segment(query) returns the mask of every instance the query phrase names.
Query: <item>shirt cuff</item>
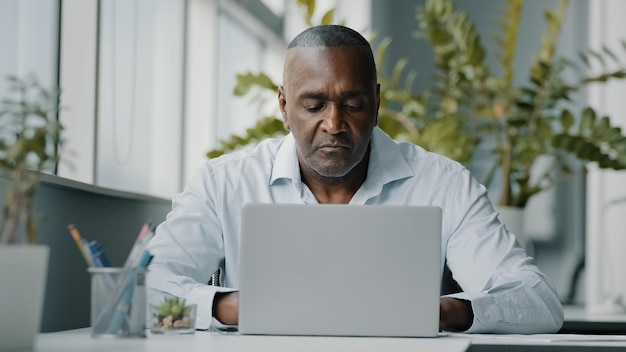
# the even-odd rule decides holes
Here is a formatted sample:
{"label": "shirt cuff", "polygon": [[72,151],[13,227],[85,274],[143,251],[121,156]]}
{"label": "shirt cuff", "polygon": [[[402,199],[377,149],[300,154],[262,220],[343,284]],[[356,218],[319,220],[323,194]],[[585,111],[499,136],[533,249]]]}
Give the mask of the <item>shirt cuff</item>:
{"label": "shirt cuff", "polygon": [[[234,292],[238,290],[224,287],[205,285],[207,286],[200,286],[192,289],[187,298],[187,302],[193,304],[197,304],[196,329],[209,329],[213,320],[212,310],[213,302],[216,293],[221,292]],[[214,321],[219,323],[217,320]]]}
{"label": "shirt cuff", "polygon": [[483,292],[461,292],[443,296],[470,301],[474,316],[472,324],[469,329],[464,332],[466,333],[485,333],[494,331],[498,323],[502,318],[497,306],[493,303],[493,297]]}

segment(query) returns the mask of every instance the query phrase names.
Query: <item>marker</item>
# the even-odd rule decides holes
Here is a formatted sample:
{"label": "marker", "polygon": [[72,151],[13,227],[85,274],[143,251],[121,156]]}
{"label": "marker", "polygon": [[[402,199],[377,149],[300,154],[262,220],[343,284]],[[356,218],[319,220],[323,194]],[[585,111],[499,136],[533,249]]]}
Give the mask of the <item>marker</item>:
{"label": "marker", "polygon": [[101,246],[98,241],[92,239],[88,244],[93,260],[94,266],[99,267],[110,267],[111,265],[109,260]]}

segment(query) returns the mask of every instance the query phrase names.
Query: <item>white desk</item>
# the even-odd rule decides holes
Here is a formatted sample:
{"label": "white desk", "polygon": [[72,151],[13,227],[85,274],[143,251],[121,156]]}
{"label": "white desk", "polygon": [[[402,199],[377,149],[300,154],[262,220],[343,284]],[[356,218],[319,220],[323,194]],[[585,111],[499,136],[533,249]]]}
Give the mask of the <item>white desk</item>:
{"label": "white desk", "polygon": [[626,334],[626,313],[613,314],[605,313],[606,314],[598,313],[592,314],[586,311],[584,307],[580,306],[564,306],[565,320],[561,332],[566,333],[602,334]]}
{"label": "white desk", "polygon": [[[546,335],[521,336],[517,335],[477,335],[453,334],[436,338],[374,338],[328,337],[272,336],[241,336],[236,333],[205,332],[199,331],[192,335],[150,335],[144,339],[91,339],[89,328],[62,332],[39,334],[35,350],[39,352],[106,351],[133,351],[166,352],[209,351],[213,352],[228,351],[392,351],[443,351],[447,352],[514,351],[572,351],[576,352],[591,351],[626,351],[626,336]],[[607,341],[613,338],[617,341]]]}
{"label": "white desk", "polygon": [[312,337],[290,336],[241,336],[235,333],[225,333],[198,331],[193,335],[150,335],[144,339],[114,339],[90,338],[90,329],[81,329],[63,332],[39,334],[36,344],[35,352],[69,352],[73,351],[106,352],[114,351],[119,352],[131,351],[136,352],[144,351],[155,352],[189,352],[200,351],[204,352],[237,351],[270,351],[274,352],[287,351],[396,351],[420,351],[463,352],[468,350],[469,341],[464,339],[441,338],[429,339],[401,338],[365,338],[343,337]]}

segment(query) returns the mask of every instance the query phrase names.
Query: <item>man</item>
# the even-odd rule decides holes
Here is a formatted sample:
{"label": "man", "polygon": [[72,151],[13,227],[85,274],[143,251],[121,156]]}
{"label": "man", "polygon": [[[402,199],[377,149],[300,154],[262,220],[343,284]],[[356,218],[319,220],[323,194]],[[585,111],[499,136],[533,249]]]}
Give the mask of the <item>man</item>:
{"label": "man", "polygon": [[[285,59],[283,83],[278,92],[278,100],[285,127],[291,133],[284,138],[264,141],[253,151],[237,152],[206,162],[183,192],[174,198],[172,210],[158,230],[149,250],[154,254],[148,279],[151,294],[168,293],[198,304],[197,327],[208,328],[213,317],[222,324],[238,324],[239,238],[240,207],[246,203],[309,203],[435,205],[443,208],[442,250],[455,279],[465,291],[440,298],[440,330],[505,333],[549,333],[559,330],[563,319],[562,307],[550,282],[498,221],[484,188],[470,176],[469,171],[454,161],[425,151],[415,145],[393,141],[376,126],[380,92],[373,55],[368,42],[356,32],[343,26],[320,26],[306,29],[289,44]],[[205,284],[218,267],[222,269],[224,287],[213,287]]]}

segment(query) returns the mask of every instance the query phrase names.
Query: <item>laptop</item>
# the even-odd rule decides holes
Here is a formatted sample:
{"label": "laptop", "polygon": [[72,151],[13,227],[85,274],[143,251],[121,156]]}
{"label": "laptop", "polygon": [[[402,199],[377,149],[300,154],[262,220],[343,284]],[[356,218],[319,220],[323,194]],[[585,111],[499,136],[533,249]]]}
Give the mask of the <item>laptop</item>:
{"label": "laptop", "polygon": [[440,207],[421,206],[306,205],[301,204],[245,204],[242,209],[240,253],[240,287],[239,330],[240,334],[358,336],[437,337],[439,325],[439,301],[441,278],[441,231],[442,211]]}

